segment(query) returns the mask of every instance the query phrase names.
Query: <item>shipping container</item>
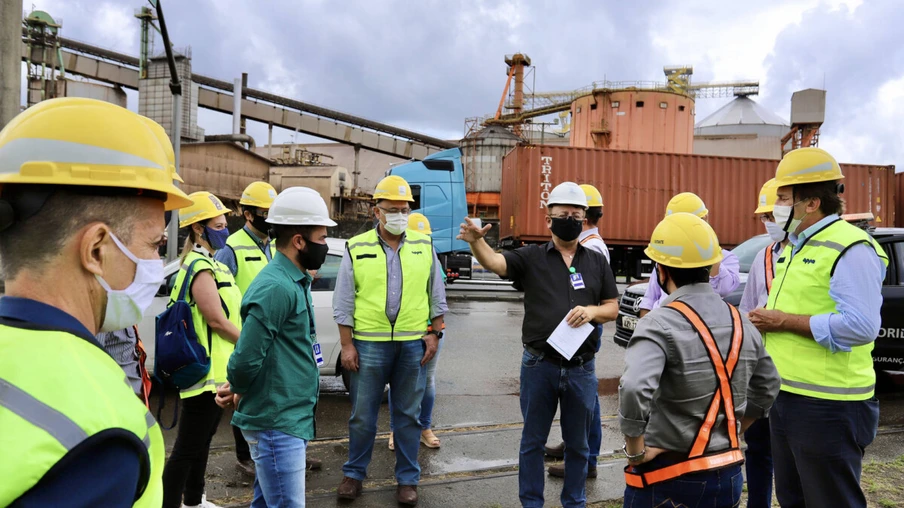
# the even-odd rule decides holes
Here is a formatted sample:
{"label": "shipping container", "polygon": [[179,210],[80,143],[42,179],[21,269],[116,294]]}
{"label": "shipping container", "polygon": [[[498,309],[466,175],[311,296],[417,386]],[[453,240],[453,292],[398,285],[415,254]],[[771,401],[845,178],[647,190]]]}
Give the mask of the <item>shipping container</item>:
{"label": "shipping container", "polygon": [[[754,215],[759,191],[763,183],[774,175],[778,161],[770,160],[683,154],[671,154],[530,145],[517,147],[507,154],[503,163],[500,238],[508,243],[548,241],[550,237],[545,221],[546,211],[545,200],[554,186],[565,181],[593,184],[601,191],[604,203],[604,215],[599,224],[601,234],[609,248],[646,246],[653,229],[663,216],[669,199],[680,192],[694,192],[702,198],[710,211],[710,220],[723,246],[730,248],[755,235],[765,232],[761,223]],[[846,213],[873,213],[877,227],[892,226],[895,222],[895,198],[894,166],[878,166],[855,164],[841,164],[844,174]]]}
{"label": "shipping container", "polygon": [[[895,173],[896,195],[896,202],[895,200],[896,210],[904,210],[904,185],[904,173]],[[904,227],[904,212],[895,215],[894,225],[897,227]]]}

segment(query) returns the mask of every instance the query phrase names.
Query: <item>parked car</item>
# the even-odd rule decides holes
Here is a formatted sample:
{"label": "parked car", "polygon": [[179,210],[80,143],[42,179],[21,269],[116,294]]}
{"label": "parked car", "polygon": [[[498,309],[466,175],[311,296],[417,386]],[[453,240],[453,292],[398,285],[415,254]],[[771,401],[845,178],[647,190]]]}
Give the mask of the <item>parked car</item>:
{"label": "parked car", "polygon": [[[317,338],[320,343],[325,362],[320,368],[320,376],[336,376],[342,374],[341,364],[339,360],[341,348],[339,342],[338,328],[333,319],[332,310],[332,298],[346,241],[341,239],[327,238],[329,249],[326,261],[318,271],[312,286],[312,292],[317,330]],[[146,365],[149,370],[153,369],[154,357],[156,316],[165,310],[181,262],[177,260],[165,266],[166,283],[161,288],[150,307],[145,313],[142,321],[139,325],[139,332],[148,355]],[[347,388],[348,388],[348,376],[342,376]]]}
{"label": "parked car", "polygon": [[[889,262],[882,290],[884,300],[881,310],[882,324],[872,352],[874,367],[881,378],[890,379],[897,384],[904,384],[904,228],[869,228],[869,232],[884,248],[889,258]],[[640,301],[647,289],[649,283],[643,282],[627,287],[620,300],[614,339],[615,343],[622,347],[626,347],[638,322]],[[731,251],[739,257],[741,284],[736,290],[726,297],[725,301],[737,306],[740,302],[753,259],[758,251],[772,243],[767,234],[751,237]]]}

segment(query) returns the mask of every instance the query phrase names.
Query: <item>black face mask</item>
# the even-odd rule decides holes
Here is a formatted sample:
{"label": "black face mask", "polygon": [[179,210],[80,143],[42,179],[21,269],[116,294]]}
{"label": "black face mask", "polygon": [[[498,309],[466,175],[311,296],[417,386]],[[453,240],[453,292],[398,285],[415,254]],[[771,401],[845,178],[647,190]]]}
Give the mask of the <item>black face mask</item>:
{"label": "black face mask", "polygon": [[583,221],[572,218],[573,217],[563,218],[559,218],[555,217],[550,219],[552,220],[551,230],[553,234],[565,242],[569,242],[578,238],[582,231],[583,227]]}
{"label": "black face mask", "polygon": [[253,213],[252,226],[260,232],[267,236],[270,225],[266,222],[266,218]]}
{"label": "black face mask", "polygon": [[306,245],[303,251],[299,251],[298,258],[300,265],[308,270],[317,270],[322,266],[326,259],[329,248],[327,244],[318,244],[306,239],[305,241]]}
{"label": "black face mask", "polygon": [[[669,279],[668,272],[663,272],[660,265],[657,269],[657,281],[659,284],[661,289],[664,294],[669,295],[670,293],[668,289],[668,281]],[[662,274],[663,278],[661,280],[659,275]]]}

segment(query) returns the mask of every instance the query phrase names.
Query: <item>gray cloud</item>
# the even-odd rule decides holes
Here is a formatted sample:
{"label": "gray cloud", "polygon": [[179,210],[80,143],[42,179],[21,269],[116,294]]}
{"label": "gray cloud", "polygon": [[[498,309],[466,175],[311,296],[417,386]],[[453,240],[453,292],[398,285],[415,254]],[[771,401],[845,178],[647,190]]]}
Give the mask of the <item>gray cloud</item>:
{"label": "gray cloud", "polygon": [[[772,53],[768,58],[768,86],[764,104],[788,117],[791,93],[802,88],[822,88],[824,83],[828,92],[826,119],[822,132],[823,137],[830,145],[858,159],[849,162],[893,164],[904,153],[897,125],[882,125],[875,106],[881,99],[880,88],[891,80],[904,77],[904,46],[900,41],[900,27],[904,21],[904,11],[896,0],[870,0],[862,4],[852,12],[845,8],[832,10],[823,4],[805,13],[800,23],[787,28],[778,36]],[[865,146],[850,146],[856,137],[865,134],[873,139]]]}

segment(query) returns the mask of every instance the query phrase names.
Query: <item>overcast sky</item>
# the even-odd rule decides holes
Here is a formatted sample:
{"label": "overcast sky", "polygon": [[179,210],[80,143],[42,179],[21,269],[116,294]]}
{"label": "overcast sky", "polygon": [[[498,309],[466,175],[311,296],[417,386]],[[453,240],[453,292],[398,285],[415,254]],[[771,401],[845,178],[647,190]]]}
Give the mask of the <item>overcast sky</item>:
{"label": "overcast sky", "polygon": [[[537,91],[577,89],[599,80],[664,80],[663,65],[693,64],[695,82],[759,79],[762,94],[754,99],[787,120],[792,91],[810,87],[827,89],[827,116],[819,144],[843,162],[897,164],[904,154],[904,131],[898,126],[904,116],[904,48],[899,35],[904,16],[897,0],[762,0],[756,3],[699,1],[499,0],[238,1],[162,0],[173,44],[192,47],[195,72],[230,81],[248,71],[249,86],[449,140],[462,137],[465,118],[494,113],[506,79],[505,53],[527,52],[535,65]],[[139,0],[84,1],[38,0],[32,4],[63,20],[62,35],[137,56],[140,24],[132,15],[144,4]],[[210,134],[230,132],[231,120],[227,115],[201,110],[198,121]],[[699,99],[696,106],[697,122],[731,99]],[[266,142],[266,127],[254,123],[248,128],[260,145]],[[292,141],[293,132],[276,129],[274,142]],[[162,49],[161,37],[156,36],[156,49]],[[138,109],[133,93],[129,105]]]}

